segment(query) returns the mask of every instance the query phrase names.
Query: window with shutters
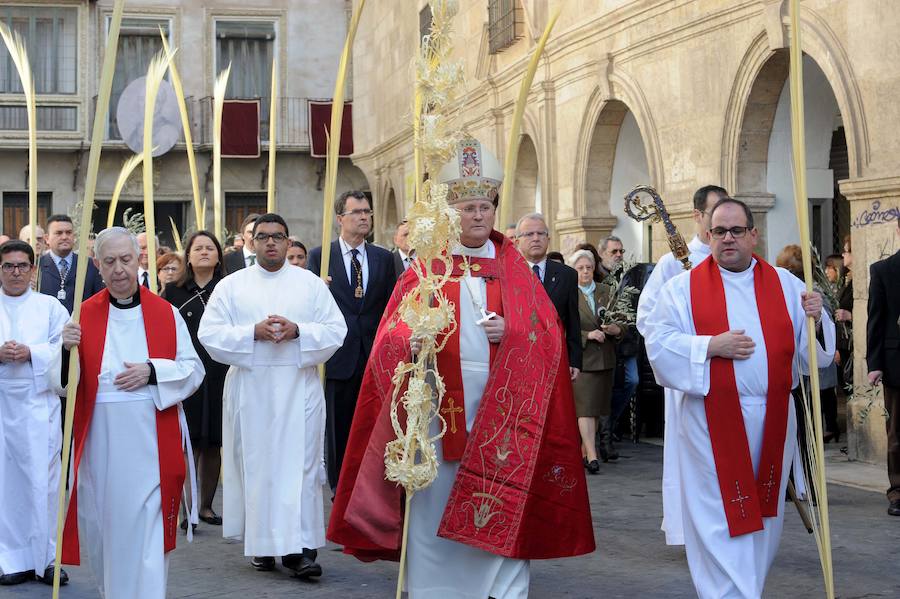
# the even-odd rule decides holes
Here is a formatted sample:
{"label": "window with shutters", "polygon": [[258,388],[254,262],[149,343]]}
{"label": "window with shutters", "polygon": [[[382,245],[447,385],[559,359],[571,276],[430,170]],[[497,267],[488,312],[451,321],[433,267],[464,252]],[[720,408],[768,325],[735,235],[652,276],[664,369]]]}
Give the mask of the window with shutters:
{"label": "window with shutters", "polygon": [[[29,199],[27,191],[18,191],[14,192],[3,192],[2,199],[3,233],[13,239],[18,239],[19,232],[29,221]],[[48,192],[38,192],[37,196],[38,204],[38,223],[45,223],[50,215],[52,193]]]}
{"label": "window with shutters", "polygon": [[267,194],[264,192],[224,192],[224,225],[226,230],[233,235],[239,234],[242,221],[249,215],[253,213],[259,214],[263,214],[267,212]]}
{"label": "window with shutters", "polygon": [[272,21],[245,21],[217,20],[215,25],[216,45],[216,76],[231,64],[231,68],[225,97],[229,99],[260,99],[260,134],[262,139],[267,140],[271,90],[271,80],[273,59],[276,54],[276,23]]}
{"label": "window with shutters", "polygon": [[524,35],[524,18],[521,0],[488,0],[488,24],[489,46],[491,54],[499,53],[512,45]]}

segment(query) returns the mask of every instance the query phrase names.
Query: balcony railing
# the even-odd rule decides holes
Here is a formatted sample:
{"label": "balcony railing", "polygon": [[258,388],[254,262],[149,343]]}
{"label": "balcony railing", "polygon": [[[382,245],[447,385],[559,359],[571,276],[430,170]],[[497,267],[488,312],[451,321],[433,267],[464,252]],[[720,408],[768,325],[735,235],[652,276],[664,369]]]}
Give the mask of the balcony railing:
{"label": "balcony railing", "polygon": [[[276,140],[278,148],[309,150],[308,127],[308,109],[307,98],[283,97],[278,99],[278,126]],[[205,97],[198,99],[189,96],[186,100],[193,142],[198,147],[213,146],[213,97]],[[264,115],[268,112],[268,100],[262,99],[261,104],[260,137],[262,143],[267,143],[269,139],[269,124]],[[105,139],[110,143],[123,142],[114,124],[115,117],[112,111]],[[92,127],[96,104],[96,95],[92,102],[90,131]],[[184,143],[183,134],[179,142]]]}

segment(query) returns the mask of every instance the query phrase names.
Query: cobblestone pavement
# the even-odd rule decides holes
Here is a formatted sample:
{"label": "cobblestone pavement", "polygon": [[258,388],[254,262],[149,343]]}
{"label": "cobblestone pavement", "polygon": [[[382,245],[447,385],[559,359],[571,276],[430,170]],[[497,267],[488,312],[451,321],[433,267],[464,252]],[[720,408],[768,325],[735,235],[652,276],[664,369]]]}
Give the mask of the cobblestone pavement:
{"label": "cobblestone pavement", "polygon": [[[531,598],[686,598],[695,597],[682,548],[667,547],[659,527],[661,515],[660,485],[663,453],[658,446],[625,444],[621,449],[623,457],[616,463],[604,464],[600,476],[589,477],[593,517],[598,550],[591,555],[573,559],[533,562],[531,573]],[[262,574],[251,569],[240,544],[222,540],[219,528],[201,524],[192,545],[179,538],[179,547],[172,556],[168,589],[170,598],[315,598],[334,597],[342,599],[394,597],[397,564],[376,563],[363,564],[329,546],[318,554],[325,574],[318,583],[305,583],[288,577],[283,570]],[[886,516],[887,504],[883,494],[832,484],[829,488],[837,596],[843,598],[900,597],[900,519]],[[766,589],[766,598],[794,598],[823,597],[821,575],[813,537],[805,532],[794,508],[788,505],[783,541]],[[66,599],[92,599],[99,596],[86,568],[67,568],[72,580],[60,595]],[[0,597],[17,599],[50,597],[49,588],[35,582],[19,586],[0,588]]]}

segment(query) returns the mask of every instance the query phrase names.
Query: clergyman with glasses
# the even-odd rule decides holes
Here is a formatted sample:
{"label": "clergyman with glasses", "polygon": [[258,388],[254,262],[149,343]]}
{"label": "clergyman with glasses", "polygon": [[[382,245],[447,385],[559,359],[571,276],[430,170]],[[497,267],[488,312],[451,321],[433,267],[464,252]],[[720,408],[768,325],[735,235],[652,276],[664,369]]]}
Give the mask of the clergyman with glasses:
{"label": "clergyman with glasses", "polygon": [[[393,291],[396,280],[393,257],[388,250],[367,242],[373,226],[373,211],[369,199],[361,191],[346,191],[335,200],[334,210],[340,231],[338,239],[331,243],[328,277],[330,290],[346,320],[347,334],[343,345],[326,364],[325,392],[327,413],[326,454],[328,481],[333,492],[336,488],[366,364],[372,348],[379,323]],[[318,246],[309,252],[308,269],[320,276],[322,248]]]}
{"label": "clergyman with glasses", "polygon": [[252,229],[256,260],[253,266],[232,273],[217,284],[205,307],[197,336],[213,360],[230,366],[224,387],[222,448],[223,462],[223,537],[244,541],[244,552],[258,571],[274,570],[276,556],[293,575],[302,578],[319,577],[323,571],[316,561],[317,549],[325,544],[323,495],[324,399],[317,368],[342,345],[347,329],[344,318],[324,283],[309,271],[292,266],[285,260],[290,242],[287,224],[281,216],[272,213],[259,216]]}
{"label": "clergyman with glasses", "polygon": [[759,238],[749,206],[739,200],[723,198],[710,210],[710,257],[666,283],[644,325],[647,354],[660,384],[683,393],[677,447],[681,486],[674,491],[680,493],[687,562],[699,597],[725,596],[760,597],[779,546],[783,523],[785,491],[797,445],[797,426],[791,390],[808,370],[807,321],[810,316],[825,342],[817,341],[816,349],[820,367],[830,364],[835,351],[835,331],[818,292],[806,292],[803,282],[784,269],[773,267],[752,252]]}
{"label": "clergyman with glasses", "polygon": [[[0,453],[6,463],[15,467],[0,468],[0,568],[0,585],[15,585],[37,578],[52,585],[52,566],[55,554],[57,502],[56,497],[60,477],[61,415],[58,390],[62,330],[68,318],[68,311],[56,298],[31,291],[30,283],[35,261],[34,249],[25,241],[13,240],[0,244],[0,412]],[[61,583],[68,581],[65,572],[61,572]]]}

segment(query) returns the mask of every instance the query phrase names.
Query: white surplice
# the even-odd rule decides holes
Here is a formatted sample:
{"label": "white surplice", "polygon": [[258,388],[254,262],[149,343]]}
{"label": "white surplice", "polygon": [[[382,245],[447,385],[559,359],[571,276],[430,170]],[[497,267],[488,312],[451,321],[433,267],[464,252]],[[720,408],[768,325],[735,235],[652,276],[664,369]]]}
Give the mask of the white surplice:
{"label": "white surplice", "polygon": [[[662,491],[664,496],[662,528],[668,545],[684,545],[684,540],[680,494],[680,479],[677,457],[677,436],[679,413],[683,393],[677,390],[664,387],[664,431]],[[667,253],[658,261],[641,292],[637,312],[636,325],[642,336],[646,337],[645,322],[657,302],[663,285],[676,276],[684,272],[683,264],[671,253]],[[695,236],[688,244],[690,262],[692,266],[696,266],[711,254],[710,247]]]}
{"label": "white surplice", "polygon": [[[325,414],[323,389],[316,367],[328,360],[343,342],[347,329],[345,320],[326,285],[310,271],[292,267],[287,263],[277,272],[269,272],[258,264],[225,277],[215,288],[201,320],[198,337],[213,359],[231,366],[226,377],[223,412],[223,536],[243,540],[245,556],[282,556],[325,545],[324,512],[322,486],[325,482],[324,451]],[[280,342],[254,341],[254,325],[274,314],[298,324],[299,338]]]}
{"label": "white surplice", "polygon": [[0,363],[0,507],[0,573],[9,574],[34,570],[39,576],[54,561],[61,443],[60,400],[54,389],[59,386],[59,361],[62,329],[69,318],[67,311],[55,298],[27,290],[23,295],[12,297],[0,292],[0,344],[11,341],[29,346],[31,361],[16,363]]}
{"label": "white surplice", "polygon": [[[696,336],[691,309],[690,273],[683,273],[664,285],[654,308],[644,322],[647,352],[658,379],[664,386],[681,392],[677,436],[677,443],[685,548],[694,585],[701,599],[754,599],[761,596],[767,574],[776,554],[780,540],[785,504],[780,504],[777,516],[764,518],[764,530],[735,537],[730,537],[722,502],[706,417],[704,397],[708,394],[710,383],[710,361],[706,356],[711,336]],[[721,269],[726,299],[729,329],[743,331],[757,344],[750,359],[733,361],[740,402],[755,473],[762,446],[768,384],[767,355],[755,296],[753,265],[748,270],[736,273]],[[797,385],[799,372],[808,372],[805,314],[801,302],[804,284],[786,270],[777,268],[778,274],[794,330],[796,348],[793,369],[793,384]],[[796,425],[793,401],[789,398],[787,431],[778,497],[783,497],[796,447]],[[823,310],[821,323],[826,348],[816,347],[820,366],[830,364],[835,350],[834,325]]]}
{"label": "white surplice", "polygon": [[[529,561],[507,558],[436,536],[459,466],[459,462],[444,462],[440,441],[436,448],[439,465],[437,478],[429,487],[414,494],[410,506],[406,588],[410,599],[425,599],[436,597],[451,599],[484,599],[489,596],[498,599],[519,599],[527,597],[530,577]],[[471,432],[488,378],[490,362],[490,346],[483,327],[475,323],[482,318],[479,308],[486,307],[486,284],[483,278],[467,276],[460,282],[460,319],[459,326],[461,363],[467,432]],[[457,247],[454,253],[483,258],[494,258],[496,249],[492,241],[479,248]],[[432,422],[431,435],[439,433],[439,420]],[[475,302],[471,290],[477,293]]]}
{"label": "white surplice", "polygon": [[[156,373],[157,384],[145,386],[133,392],[117,390],[114,378],[125,369],[124,362],[139,363],[148,361],[148,352],[143,315],[139,305],[120,310],[114,302],[110,307],[96,401],[78,474],[78,518],[81,548],[87,557],[102,595],[107,598],[165,599],[168,558],[164,551],[156,413],[179,403],[194,393],[204,379],[205,369],[193,346],[189,332],[177,308],[173,307],[177,339],[176,360],[155,358],[151,360]],[[189,434],[182,417],[182,436]]]}

